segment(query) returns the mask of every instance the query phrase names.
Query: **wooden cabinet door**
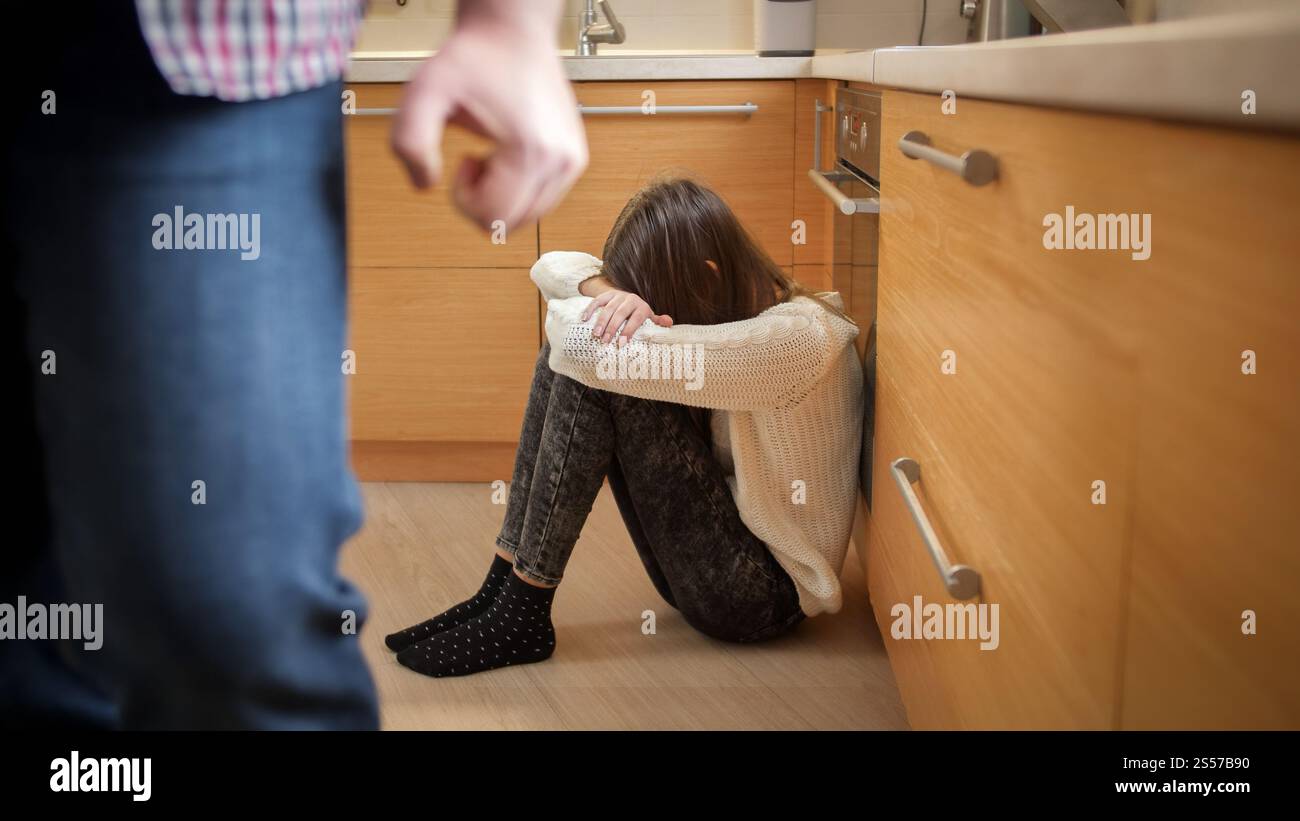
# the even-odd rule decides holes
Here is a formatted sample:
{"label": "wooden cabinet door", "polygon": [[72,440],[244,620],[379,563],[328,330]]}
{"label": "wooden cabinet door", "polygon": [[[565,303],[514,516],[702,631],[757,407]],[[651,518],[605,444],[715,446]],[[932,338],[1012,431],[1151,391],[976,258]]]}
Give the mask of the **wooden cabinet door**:
{"label": "wooden cabinet door", "polygon": [[409,441],[516,441],[538,349],[536,322],[536,292],[526,269],[432,269],[384,268],[354,270],[351,287],[353,317],[350,348],[356,353],[356,373],[352,380],[352,438],[364,440]]}
{"label": "wooden cabinet door", "polygon": [[[492,235],[463,217],[453,205],[448,184],[465,156],[487,152],[486,142],[454,127],[447,130],[443,145],[443,177],[432,191],[416,192],[389,146],[392,116],[358,113],[346,117],[349,264],[357,268],[412,267],[529,267],[537,256],[537,224],[516,227],[494,242]],[[359,110],[395,108],[401,102],[402,84],[358,84],[351,87]]]}
{"label": "wooden cabinet door", "polygon": [[755,103],[759,109],[752,114],[674,114],[587,115],[584,119],[590,152],[589,168],[556,210],[541,220],[540,250],[579,250],[600,256],[607,235],[621,209],[634,192],[653,177],[666,171],[686,174],[705,183],[722,195],[754,236],[779,265],[791,266],[794,262],[791,225],[793,221],[794,81],[763,81],[586,82],[574,84],[579,101],[586,106],[642,106],[645,92],[653,92],[656,106]]}
{"label": "wooden cabinet door", "polygon": [[[487,150],[486,143],[457,129],[448,129],[443,142],[444,181],[429,192],[415,192],[389,147],[390,116],[359,113],[346,118],[351,347],[356,356],[356,374],[349,378],[353,464],[361,479],[477,481],[508,479],[539,342],[536,290],[527,274],[537,255],[536,224],[520,227],[497,239],[462,217],[453,205],[447,185],[463,156]],[[401,84],[353,85],[358,109],[387,109],[399,105]]]}
{"label": "wooden cabinet door", "polygon": [[[1142,265],[1122,253],[1049,251],[1043,245],[1043,217],[1070,204],[1095,211],[1142,210],[1143,202],[1115,196],[1114,177],[1090,170],[1111,168],[1114,148],[1097,135],[1101,119],[963,99],[957,115],[943,115],[938,96],[888,91],[884,100],[878,303],[878,440],[873,480],[873,535],[869,567],[889,578],[872,579],[877,618],[916,595],[941,606],[956,602],[945,596],[915,528],[902,510],[889,464],[899,456],[918,459],[926,509],[953,561],[970,565],[982,575],[982,595],[971,602],[999,606],[1000,641],[996,650],[972,650],[970,640],[928,640],[931,666],[899,663],[898,681],[915,726],[1107,728],[1117,718],[1124,550],[1132,489],[1137,344],[1132,293]],[[998,157],[1000,178],[980,188],[935,165],[901,155],[897,141],[912,129],[925,132],[938,150],[957,155],[978,147]],[[914,647],[885,633],[891,657],[914,654]],[[1095,504],[1097,483],[1105,482],[1105,504]],[[910,439],[890,433],[911,429]]]}
{"label": "wooden cabinet door", "polygon": [[[1294,222],[1300,206],[1300,140],[1212,129],[1151,125],[1146,138],[1151,154],[1129,171],[1128,185],[1155,192],[1151,262],[1140,278],[1145,338],[1136,491],[1133,509],[1132,561],[1121,724],[1127,728],[1300,728],[1300,597],[1294,588],[1300,569],[1300,236]],[[1255,615],[1252,635],[1247,610]]]}
{"label": "wooden cabinet door", "polygon": [[[819,119],[821,139],[820,162],[823,169],[831,168],[835,160],[834,117],[829,112],[816,112],[816,105],[833,106],[836,82],[820,79],[802,79],[795,82],[795,98],[794,203],[793,220],[801,221],[804,231],[804,242],[793,245],[794,278],[806,287],[816,290],[832,289],[832,245],[834,237],[833,216],[836,212],[823,192],[808,179],[807,174],[815,159],[814,137]],[[846,305],[849,297],[845,292]]]}

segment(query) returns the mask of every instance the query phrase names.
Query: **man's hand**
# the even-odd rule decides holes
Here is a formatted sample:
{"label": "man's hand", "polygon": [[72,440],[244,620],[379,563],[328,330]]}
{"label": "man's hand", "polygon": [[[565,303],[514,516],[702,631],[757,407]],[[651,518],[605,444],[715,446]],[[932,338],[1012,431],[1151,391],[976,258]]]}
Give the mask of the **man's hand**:
{"label": "man's hand", "polygon": [[441,143],[445,124],[452,123],[494,141],[496,151],[483,158],[465,158],[452,183],[452,196],[458,208],[486,230],[501,219],[509,229],[535,220],[553,208],[585,168],[588,156],[584,132],[574,96],[555,49],[555,28],[558,21],[559,0],[460,0],[456,30],[434,56],[424,62],[408,85],[392,131],[392,145],[417,188],[429,188],[441,178]]}
{"label": "man's hand", "polygon": [[655,314],[649,305],[638,295],[611,288],[599,293],[586,308],[581,317],[584,322],[599,308],[596,321],[593,328],[593,336],[598,338],[604,343],[610,342],[618,332],[621,325],[620,344],[629,341],[647,318],[660,327],[670,327],[674,324],[671,316]]}

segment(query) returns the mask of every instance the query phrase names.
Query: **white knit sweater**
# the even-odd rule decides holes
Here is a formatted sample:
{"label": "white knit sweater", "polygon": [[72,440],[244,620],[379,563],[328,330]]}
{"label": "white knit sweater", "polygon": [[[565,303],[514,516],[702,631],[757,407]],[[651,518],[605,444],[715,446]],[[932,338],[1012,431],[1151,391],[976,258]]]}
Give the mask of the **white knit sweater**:
{"label": "white knit sweater", "polygon": [[[579,295],[579,283],[600,273],[600,260],[582,252],[548,252],[535,263],[530,275],[548,301],[546,332],[551,345],[550,368],[588,386],[632,396],[712,409],[714,452],[729,476],[727,480],[743,522],[768,548],[797,585],[801,607],[807,615],[838,611],[841,605],[840,573],[847,549],[855,507],[862,428],[863,400],[861,367],[852,344],[858,328],[811,299],[800,297],[766,310],[753,319],[726,324],[659,327],[647,320],[627,345],[602,344],[590,334],[595,317],[583,323],[579,317],[591,298]],[[820,295],[837,308],[842,306],[838,293]]]}

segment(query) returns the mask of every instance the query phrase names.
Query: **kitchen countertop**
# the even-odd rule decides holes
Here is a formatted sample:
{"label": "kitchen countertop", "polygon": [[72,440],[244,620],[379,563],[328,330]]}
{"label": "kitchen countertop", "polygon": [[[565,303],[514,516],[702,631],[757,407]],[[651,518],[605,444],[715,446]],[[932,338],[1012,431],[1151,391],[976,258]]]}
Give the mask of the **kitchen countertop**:
{"label": "kitchen countertop", "polygon": [[[1300,128],[1300,96],[1292,85],[1300,72],[1300,9],[1222,16],[983,43],[928,47],[901,47],[814,57],[812,76],[865,82],[892,88],[938,93],[950,89],[960,96],[1178,119],[1187,119],[1265,127]],[[1242,93],[1255,91],[1257,114],[1242,114]]]}
{"label": "kitchen countertop", "polygon": [[[576,81],[728,79],[788,79],[812,76],[813,57],[759,57],[752,51],[639,51],[610,52],[592,57],[576,57],[567,52],[562,58],[569,79]],[[348,82],[402,82],[408,79],[421,61],[433,52],[354,52],[347,76]]]}
{"label": "kitchen countertop", "polygon": [[[1263,127],[1300,128],[1300,96],[1291,85],[1300,73],[1300,7],[1274,11],[1227,15],[1118,28],[951,46],[900,47],[863,51],[821,51],[811,57],[759,57],[752,52],[612,52],[594,57],[564,57],[564,65],[571,80],[790,79],[808,77],[865,82],[886,87],[936,93],[951,89],[960,96],[1072,108]],[[347,74],[348,82],[404,82],[429,52],[370,52],[355,53]],[[1254,115],[1242,114],[1242,94],[1253,90],[1258,105]]]}

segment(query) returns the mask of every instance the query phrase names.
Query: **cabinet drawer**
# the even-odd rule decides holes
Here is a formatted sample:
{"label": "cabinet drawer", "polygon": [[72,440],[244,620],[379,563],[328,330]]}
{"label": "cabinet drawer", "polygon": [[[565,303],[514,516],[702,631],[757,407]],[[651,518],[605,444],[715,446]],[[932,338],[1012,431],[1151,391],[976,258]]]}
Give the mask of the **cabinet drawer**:
{"label": "cabinet drawer", "polygon": [[356,352],[357,370],[350,380],[352,439],[377,441],[508,442],[517,441],[538,348],[536,291],[525,269],[458,269],[366,268],[353,270],[351,281],[351,349]]}
{"label": "cabinet drawer", "polygon": [[[506,235],[504,243],[493,244],[491,235],[463,217],[451,201],[449,184],[465,155],[488,153],[488,143],[457,128],[447,129],[442,147],[443,177],[432,191],[416,192],[388,144],[392,117],[358,114],[345,117],[348,194],[348,237],[350,264],[354,267],[528,267],[536,258],[537,224],[516,227]],[[352,85],[358,109],[397,107],[404,87],[399,84]]]}
{"label": "cabinet drawer", "polygon": [[865,549],[858,554],[867,575],[869,598],[912,729],[972,727],[991,722],[995,717],[987,715],[990,706],[981,687],[964,685],[972,669],[978,669],[978,648],[962,642],[903,640],[893,638],[894,605],[913,605],[915,595],[927,602],[946,603],[951,601],[922,543],[903,498],[890,473],[890,462],[904,455],[915,460],[922,466],[922,480],[915,488],[953,563],[968,561],[954,543],[936,512],[928,490],[939,469],[932,444],[913,428],[914,417],[889,377],[880,373],[876,384],[872,491],[871,509],[866,519]]}
{"label": "cabinet drawer", "polygon": [[[1085,169],[1106,167],[1111,149],[1088,144],[1086,117],[963,99],[957,115],[944,116],[937,97],[887,91],[884,106],[878,319],[878,372],[899,395],[895,407],[879,406],[876,424],[890,430],[889,413],[912,414],[917,437],[933,450],[935,464],[922,479],[957,557],[984,574],[984,599],[1001,604],[1002,646],[976,655],[970,669],[941,684],[954,691],[979,690],[959,712],[960,723],[987,726],[1109,727],[1115,723],[1126,527],[1132,493],[1138,346],[1133,284],[1142,264],[1121,251],[1050,251],[1043,247],[1044,216],[1072,205],[1084,212],[1146,211],[1141,194],[1117,196],[1116,188]],[[926,161],[909,159],[896,146],[901,135],[923,130],[937,149],[957,155],[973,147],[990,151],[1001,164],[997,181],[979,188]],[[887,462],[903,454],[878,439],[872,501],[897,494]],[[904,601],[932,580],[895,579]],[[1105,504],[1094,504],[1097,490],[1104,481]],[[944,642],[933,654],[956,653]]]}
{"label": "cabinet drawer", "polygon": [[[1007,520],[995,497],[1013,491],[1014,476],[982,487],[973,486],[963,453],[951,461],[953,439],[921,426],[928,414],[909,405],[895,378],[882,371],[877,380],[873,493],[866,556],[870,598],[913,728],[1109,728],[1114,723],[1119,621],[1119,552],[1100,546],[1096,555],[1072,554],[1047,540],[1023,538],[1015,521]],[[892,461],[908,456],[920,465],[920,479],[912,486],[949,562],[974,568],[981,576],[981,595],[959,602],[948,594],[891,470]],[[982,650],[979,638],[894,638],[896,618],[916,619],[917,596],[922,607],[956,605],[997,606],[996,622],[990,609],[983,614],[985,626],[997,625],[994,648]],[[975,612],[963,624],[975,627]]]}
{"label": "cabinet drawer", "polygon": [[721,193],[745,225],[779,265],[788,266],[794,263],[791,226],[793,220],[794,82],[784,81],[694,81],[641,83],[607,82],[574,84],[580,104],[588,106],[642,106],[644,92],[654,92],[657,106],[757,103],[758,111],[750,115],[720,114],[593,115],[584,118],[590,153],[589,168],[556,210],[542,220],[540,232],[541,250],[579,250],[600,256],[607,235],[621,209],[636,190],[660,172],[680,172],[697,179]]}

